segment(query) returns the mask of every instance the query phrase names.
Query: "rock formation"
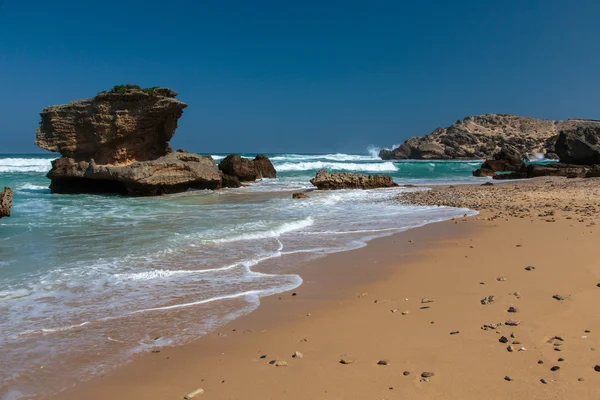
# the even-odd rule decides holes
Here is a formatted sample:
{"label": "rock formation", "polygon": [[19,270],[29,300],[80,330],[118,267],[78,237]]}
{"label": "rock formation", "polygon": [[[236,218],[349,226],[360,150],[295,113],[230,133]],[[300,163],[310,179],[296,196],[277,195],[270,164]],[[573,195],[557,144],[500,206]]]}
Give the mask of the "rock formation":
{"label": "rock formation", "polygon": [[580,165],[587,165],[600,164],[600,125],[592,127],[578,127],[574,129],[564,130],[560,133],[557,141],[555,145],[555,150],[562,162]]}
{"label": "rock formation", "polygon": [[254,160],[247,159],[236,154],[230,154],[221,161],[218,166],[221,171],[225,175],[237,178],[240,182],[249,181],[255,181],[256,179],[267,178],[276,178],[276,171],[270,160],[265,156],[261,154],[257,155]]}
{"label": "rock formation", "polygon": [[492,159],[504,144],[514,147],[518,153],[527,158],[532,158],[540,153],[549,158],[557,158],[554,147],[559,132],[580,127],[600,127],[600,121],[572,119],[564,121],[558,121],[516,116],[507,114],[486,114],[479,116],[471,116],[457,122],[447,128],[438,128],[426,136],[409,138],[400,146],[392,150],[382,150],[379,155],[383,159]]}
{"label": "rock formation", "polygon": [[5,187],[4,190],[0,194],[0,218],[5,217],[10,217],[11,210],[12,204],[13,192],[10,187]]}
{"label": "rock formation", "polygon": [[292,193],[292,198],[295,199],[302,199],[309,198],[309,196],[301,192],[296,192]]}
{"label": "rock formation", "polygon": [[62,157],[52,162],[52,169],[47,176],[52,180],[50,188],[53,193],[114,193],[132,196],[153,196],[181,192],[191,189],[217,189],[221,187],[221,175],[212,157],[177,151],[151,161],[141,161],[122,166],[116,165],[98,165],[94,160],[88,161],[77,161],[72,158]]}
{"label": "rock formation", "polygon": [[398,186],[390,176],[356,174],[344,172],[329,173],[328,171],[322,169],[317,172],[315,178],[311,179],[311,183],[319,189],[322,190],[349,189],[367,189],[391,187]]}
{"label": "rock formation", "polygon": [[137,161],[154,160],[171,152],[169,142],[175,133],[177,122],[188,105],[174,98],[178,93],[166,88],[157,88],[151,92],[134,89],[97,94],[94,98],[79,100],[63,105],[47,107],[41,113],[41,120],[35,143],[39,147],[78,161],[88,161],[93,158],[100,165],[126,164]]}
{"label": "rock formation", "polygon": [[516,149],[512,146],[506,144],[502,146],[499,152],[495,154],[493,159],[486,160],[479,169],[473,171],[473,176],[479,177],[494,176],[496,172],[501,172],[516,171],[524,164],[521,156]]}
{"label": "rock formation", "polygon": [[41,121],[35,143],[45,149],[61,153],[62,157],[54,161],[47,177],[52,180],[50,188],[53,193],[114,193],[137,196],[148,196],[180,192],[190,189],[219,189],[222,185],[222,177],[212,157],[193,154],[182,151],[172,152],[169,142],[176,130],[178,120],[187,104],[175,99],[176,92],[167,88],[142,89],[134,85],[123,85],[99,94],[94,98],[75,101],[65,105],[46,107],[41,114]]}

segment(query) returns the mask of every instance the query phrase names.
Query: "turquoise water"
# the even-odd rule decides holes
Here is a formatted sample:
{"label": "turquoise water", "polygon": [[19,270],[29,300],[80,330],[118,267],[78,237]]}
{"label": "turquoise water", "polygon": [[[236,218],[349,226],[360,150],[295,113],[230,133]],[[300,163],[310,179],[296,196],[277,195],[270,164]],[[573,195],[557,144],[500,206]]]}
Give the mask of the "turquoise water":
{"label": "turquoise water", "polygon": [[[400,184],[482,182],[487,178],[472,178],[471,171],[479,166],[480,162],[399,162],[383,161],[373,155],[327,154],[316,155],[269,154],[278,172],[278,179],[266,179],[249,187],[216,191],[196,191],[156,198],[128,198],[116,196],[51,195],[45,175],[55,155],[0,155],[0,187],[10,186],[15,192],[12,216],[0,221],[0,345],[0,373],[0,393],[3,399],[38,398],[110,369],[154,348],[184,343],[217,328],[229,320],[252,311],[259,305],[260,297],[292,289],[301,284],[301,277],[290,272],[294,266],[304,261],[330,253],[361,247],[369,240],[432,222],[463,215],[468,210],[447,208],[402,206],[393,200],[399,192],[416,189],[403,188],[363,191],[310,192],[307,201],[292,201],[291,191],[313,189],[309,181],[320,168],[338,171],[389,174]],[[217,162],[224,155],[213,155]]]}

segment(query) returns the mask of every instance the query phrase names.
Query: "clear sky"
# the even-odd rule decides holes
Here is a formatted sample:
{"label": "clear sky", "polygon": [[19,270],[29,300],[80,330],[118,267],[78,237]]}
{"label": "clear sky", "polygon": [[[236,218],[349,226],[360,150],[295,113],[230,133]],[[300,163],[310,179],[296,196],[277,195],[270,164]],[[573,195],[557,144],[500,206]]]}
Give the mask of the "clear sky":
{"label": "clear sky", "polygon": [[179,92],[179,99],[188,103],[173,142],[174,147],[199,152],[363,152],[370,143],[386,148],[413,135],[422,135],[465,116],[486,113],[508,113],[554,119],[577,117],[600,119],[600,1],[573,0],[517,1],[352,1],[300,1],[270,0],[170,1],[0,0],[0,153],[36,151],[33,142],[42,107],[91,96],[120,83],[171,87]]}

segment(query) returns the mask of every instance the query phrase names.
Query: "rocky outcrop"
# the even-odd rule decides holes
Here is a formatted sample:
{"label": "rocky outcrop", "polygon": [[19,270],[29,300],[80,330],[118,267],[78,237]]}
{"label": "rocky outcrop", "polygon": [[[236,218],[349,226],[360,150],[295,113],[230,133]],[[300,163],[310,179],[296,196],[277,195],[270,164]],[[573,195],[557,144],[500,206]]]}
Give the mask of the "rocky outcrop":
{"label": "rocky outcrop", "polygon": [[242,157],[236,154],[230,154],[219,163],[219,168],[225,176],[226,175],[237,178],[240,182],[251,181],[263,178],[276,178],[276,171],[270,160],[265,156],[261,154],[257,155],[254,160]]}
{"label": "rocky outcrop", "polygon": [[[142,89],[134,85],[121,85],[90,99],[80,100],[63,105],[45,108],[41,114],[41,121],[35,143],[45,149],[61,153],[62,157],[53,162],[51,171],[47,175],[51,182],[50,190],[54,193],[114,193],[133,196],[150,196],[180,192],[192,189],[217,189],[223,186],[223,178],[212,157],[193,154],[180,150],[172,152],[169,142],[176,130],[178,119],[187,105],[176,99],[177,93],[169,88]],[[233,186],[232,180],[227,180],[227,185]]]}
{"label": "rocky outcrop", "polygon": [[154,160],[135,162],[125,166],[111,165],[98,165],[94,160],[88,161],[77,161],[73,158],[63,157],[52,162],[52,170],[47,174],[52,182],[50,188],[53,193],[113,193],[134,196],[153,196],[181,192],[191,189],[217,189],[221,187],[222,181],[219,171],[212,157],[177,151]]}
{"label": "rocky outcrop", "polygon": [[3,191],[0,194],[0,218],[5,217],[10,217],[12,204],[13,195],[13,191],[9,187],[5,187]]}
{"label": "rocky outcrop", "polygon": [[344,172],[329,173],[327,170],[319,170],[316,175],[310,182],[320,190],[351,189],[369,189],[391,187],[398,186],[390,176],[356,174]]}
{"label": "rocky outcrop", "polygon": [[400,146],[392,150],[383,150],[378,154],[383,160],[394,159],[492,159],[503,145],[510,145],[520,154],[527,158],[532,158],[540,154],[550,158],[556,158],[554,151],[554,145],[561,131],[573,129],[580,127],[600,127],[600,121],[572,119],[564,121],[547,120],[504,114],[487,114],[467,117],[446,128],[438,128],[426,136],[409,138]]}
{"label": "rocky outcrop", "polygon": [[276,178],[277,175],[276,170],[268,157],[267,157],[262,154],[258,154],[253,161],[257,172],[258,178]]}
{"label": "rocky outcrop", "polygon": [[587,166],[559,163],[554,163],[552,164],[530,164],[524,165],[516,171],[509,174],[498,174],[493,176],[493,179],[499,180],[516,179],[532,178],[544,176],[554,176],[570,178],[579,178],[596,177],[595,173],[600,170],[597,166]]}
{"label": "rocky outcrop", "polygon": [[560,133],[557,141],[555,145],[555,150],[562,162],[580,165],[587,165],[600,164],[600,126],[589,127],[578,127],[574,129],[564,130]]}
{"label": "rocky outcrop", "polygon": [[178,94],[167,87],[143,91],[138,89],[132,89],[98,94],[93,98],[75,101],[68,104],[48,107],[41,112],[41,121],[37,133],[35,144],[40,147],[78,161],[88,161],[93,158],[97,164],[105,165],[126,164],[137,161],[154,160],[171,152],[169,142],[175,133],[177,122],[187,105],[174,97]]}
{"label": "rocky outcrop", "polygon": [[524,164],[521,156],[515,148],[509,145],[503,145],[499,152],[494,155],[494,159],[486,160],[479,169],[473,171],[473,176],[480,177],[495,176],[495,172],[501,172],[516,171]]}

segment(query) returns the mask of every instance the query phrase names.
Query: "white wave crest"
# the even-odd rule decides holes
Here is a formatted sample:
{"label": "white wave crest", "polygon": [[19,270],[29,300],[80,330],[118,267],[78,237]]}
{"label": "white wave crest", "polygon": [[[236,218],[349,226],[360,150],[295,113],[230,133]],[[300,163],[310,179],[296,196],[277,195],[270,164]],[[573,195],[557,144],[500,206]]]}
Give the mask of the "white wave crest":
{"label": "white wave crest", "polygon": [[310,155],[296,154],[289,154],[278,156],[271,157],[270,160],[275,162],[280,161],[340,161],[338,162],[347,161],[375,161],[381,159],[376,155],[371,154],[369,155],[361,155],[351,154],[338,153],[334,154],[325,154],[321,155],[317,154]]}
{"label": "white wave crest", "polygon": [[378,172],[396,172],[398,169],[393,162],[373,163],[340,163],[332,162],[312,161],[314,162],[286,163],[274,166],[277,171],[300,171],[325,169],[345,171],[355,171]]}
{"label": "white wave crest", "polygon": [[51,161],[53,161],[49,159],[35,158],[0,158],[0,173],[3,172],[48,172],[51,168]]}
{"label": "white wave crest", "polygon": [[208,240],[205,242],[218,243],[226,243],[247,240],[253,240],[271,238],[277,238],[283,234],[302,229],[310,226],[314,224],[313,218],[309,217],[300,220],[283,223],[282,225],[265,231],[246,233],[232,237],[212,240]]}

